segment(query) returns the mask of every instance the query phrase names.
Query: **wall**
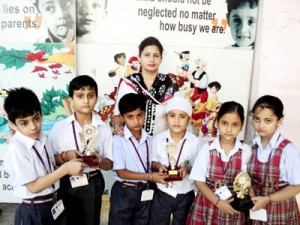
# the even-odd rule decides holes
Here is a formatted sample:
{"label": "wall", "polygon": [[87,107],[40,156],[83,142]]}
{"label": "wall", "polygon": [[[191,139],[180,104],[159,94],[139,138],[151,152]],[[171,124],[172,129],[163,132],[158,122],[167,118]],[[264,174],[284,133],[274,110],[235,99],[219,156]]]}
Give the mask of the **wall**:
{"label": "wall", "polygon": [[[300,16],[299,12],[300,4],[300,0],[289,0],[285,1],[277,0],[260,0],[258,27],[254,57],[254,61],[251,90],[249,102],[249,107],[253,106],[256,99],[262,95],[269,94],[277,96],[283,101],[285,108],[285,117],[283,125],[280,129],[283,134],[292,141],[296,146],[300,147],[299,129],[300,125],[300,119],[298,110],[300,110],[299,102],[300,96],[300,78],[299,74],[300,68]],[[252,127],[248,125],[246,141],[250,139],[252,135]]]}

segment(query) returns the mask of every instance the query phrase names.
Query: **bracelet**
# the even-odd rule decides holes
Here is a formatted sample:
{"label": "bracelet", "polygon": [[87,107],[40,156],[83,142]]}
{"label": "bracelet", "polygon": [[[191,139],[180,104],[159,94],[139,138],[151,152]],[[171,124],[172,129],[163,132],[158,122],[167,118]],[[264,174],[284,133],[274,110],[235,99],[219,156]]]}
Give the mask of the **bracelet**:
{"label": "bracelet", "polygon": [[220,198],[216,201],[215,206],[217,206],[220,200]]}
{"label": "bracelet", "polygon": [[153,175],[149,174],[149,181],[152,181],[152,176]]}

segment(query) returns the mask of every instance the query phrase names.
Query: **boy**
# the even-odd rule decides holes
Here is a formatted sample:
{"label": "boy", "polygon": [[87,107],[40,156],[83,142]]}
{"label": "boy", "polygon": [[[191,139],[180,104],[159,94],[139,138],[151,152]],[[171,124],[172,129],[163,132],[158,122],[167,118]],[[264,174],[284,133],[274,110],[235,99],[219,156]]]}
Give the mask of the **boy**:
{"label": "boy", "polygon": [[61,181],[61,186],[60,190],[65,204],[67,221],[68,225],[99,225],[103,191],[105,186],[103,177],[100,169],[109,170],[112,168],[112,135],[110,130],[101,120],[99,115],[93,114],[93,110],[97,102],[98,90],[97,84],[93,78],[87,75],[82,75],[74,78],[69,85],[69,96],[73,105],[74,110],[74,114],[67,118],[56,123],[53,127],[49,135],[49,141],[53,150],[56,154],[56,159],[60,164],[83,155],[84,149],[81,132],[82,133],[84,125],[92,125],[98,135],[93,148],[99,152],[92,153],[99,158],[99,168],[86,168],[84,171],[84,179],[78,180],[77,178],[65,176]]}
{"label": "boy", "polygon": [[[169,129],[158,134],[153,139],[153,148],[152,167],[153,171],[163,171],[174,170],[178,170],[178,174],[182,176],[182,180],[171,181],[166,184],[157,184],[151,208],[151,213],[150,224],[157,225],[170,225],[170,217],[173,213],[173,225],[178,224],[185,224],[186,219],[195,196],[194,191],[194,184],[192,180],[189,180],[189,175],[197,153],[201,146],[198,138],[194,135],[188,132],[187,129],[192,112],[192,107],[188,100],[183,95],[181,92],[176,92],[173,98],[167,102],[166,109],[166,119]],[[173,151],[170,151],[172,146],[174,146]]]}
{"label": "boy", "polygon": [[227,7],[228,11],[227,15],[228,25],[230,26],[231,32],[232,37],[235,42],[235,44],[227,48],[231,48],[242,47],[252,49],[254,48],[255,37],[256,33],[256,25],[258,10],[258,0],[227,0]]}
{"label": "boy", "polygon": [[96,41],[99,37],[96,33],[97,29],[100,27],[101,23],[106,16],[107,12],[106,7],[107,9],[107,0],[77,0],[77,15],[76,19],[77,37],[77,42],[81,43],[92,42],[96,42]]}
{"label": "boy", "polygon": [[[34,4],[40,13],[47,26],[48,30],[48,37],[44,42],[65,42],[68,35],[72,36],[75,32],[74,33],[75,11],[75,2],[72,0],[36,0],[35,4]],[[67,39],[73,40],[73,38],[71,37]]]}
{"label": "boy", "polygon": [[116,180],[111,191],[109,221],[109,225],[125,225],[138,224],[143,225],[148,224],[149,218],[150,206],[153,195],[153,190],[149,190],[149,185],[151,181],[161,183],[165,183],[164,179],[166,176],[162,173],[151,173],[151,137],[142,128],[144,123],[146,102],[144,96],[139,94],[132,93],[124,95],[120,100],[119,105],[120,114],[125,121],[124,134],[124,138],[116,134],[113,139],[114,176]]}
{"label": "boy", "polygon": [[[54,201],[57,201],[56,196],[56,192],[59,187],[59,179],[67,174],[74,175],[79,175],[82,171],[85,165],[81,162],[71,161],[65,164],[56,170],[54,170],[55,164],[54,154],[46,144],[46,137],[42,130],[42,113],[39,101],[35,93],[28,89],[24,88],[17,88],[9,91],[4,103],[4,108],[8,116],[9,122],[12,128],[16,131],[9,144],[6,153],[5,163],[11,174],[14,190],[14,196],[24,199],[17,209],[15,216],[15,225],[28,224],[34,225],[57,224],[65,224],[65,219],[64,214],[59,215],[62,211],[60,207],[63,207],[60,200],[54,206]],[[57,217],[55,221],[53,217]],[[56,212],[51,215],[55,210]]]}

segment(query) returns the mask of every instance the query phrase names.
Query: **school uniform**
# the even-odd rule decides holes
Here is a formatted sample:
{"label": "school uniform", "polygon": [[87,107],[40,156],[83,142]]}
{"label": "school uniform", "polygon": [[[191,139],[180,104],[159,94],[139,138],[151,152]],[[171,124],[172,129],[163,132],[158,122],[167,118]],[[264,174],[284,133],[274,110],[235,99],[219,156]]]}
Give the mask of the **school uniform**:
{"label": "school uniform", "polygon": [[[84,172],[88,179],[88,185],[72,188],[70,181],[70,176],[66,176],[61,179],[61,187],[59,191],[64,202],[67,220],[68,225],[99,225],[100,221],[100,214],[102,202],[102,195],[104,191],[105,183],[100,169],[85,168]],[[82,144],[80,141],[79,132],[83,129],[76,120],[74,114],[69,117],[56,123],[53,127],[49,134],[49,142],[56,155],[59,154],[63,151],[72,150],[79,150],[82,154],[84,150]],[[110,130],[107,125],[102,122],[101,118],[93,113],[91,125],[97,128],[98,137],[96,149],[102,157],[112,160],[112,135]]]}
{"label": "school uniform", "polygon": [[[265,150],[262,146],[260,135],[254,139],[252,150],[252,154],[249,162],[248,171],[252,179],[252,183],[256,196],[265,196],[270,195],[280,190],[289,185],[300,185],[300,179],[299,169],[300,161],[300,151],[288,140],[277,131],[276,131]],[[295,225],[300,223],[299,211],[295,196],[287,200],[279,202],[271,202],[266,206],[267,214],[267,222],[257,221],[253,221],[253,225],[265,225],[278,224],[285,225],[283,224]]]}
{"label": "school uniform", "polygon": [[[218,187],[226,185],[231,192],[233,192],[233,181],[240,171],[247,171],[247,165],[251,152],[250,148],[248,145],[236,140],[234,147],[227,156],[220,145],[219,138],[217,138],[212,142],[205,144],[199,153],[194,164],[189,178],[196,181],[205,182],[214,193]],[[202,195],[202,194],[199,190],[192,206],[187,220],[187,224],[194,225],[201,225],[199,224],[207,225],[214,224],[231,225],[235,224],[240,225],[245,224],[245,218],[243,213],[232,215],[224,213],[220,210],[212,203]]]}
{"label": "school uniform", "polygon": [[[171,214],[173,214],[173,225],[178,224],[185,224],[185,221],[195,196],[194,191],[194,182],[189,179],[189,174],[186,174],[182,181],[172,181],[167,184],[157,184],[157,189],[155,192],[151,208],[151,215],[150,224],[156,225],[163,224],[169,224]],[[198,151],[201,147],[199,139],[194,135],[188,132],[187,131],[183,138],[177,145],[177,149],[173,157],[177,160],[177,166],[180,167],[193,165]],[[158,162],[162,165],[169,166],[169,158],[166,146],[175,142],[171,139],[170,129],[162,132],[155,136],[153,142],[153,151],[152,161]],[[168,191],[176,190],[177,195],[171,196]],[[168,190],[165,188],[168,187]]]}
{"label": "school uniform", "polygon": [[[114,172],[114,178],[116,181],[113,186],[111,192],[109,218],[109,225],[129,225],[133,224],[138,225],[143,225],[148,224],[151,201],[141,201],[142,192],[148,188],[148,187],[152,189],[146,181],[142,180],[125,180],[118,176],[117,172]],[[124,138],[118,135],[114,135],[113,140],[113,155],[114,165],[113,167],[114,171],[124,169],[132,172],[141,173],[147,173],[151,171],[151,155],[152,137],[147,134],[145,130],[142,130],[142,135],[139,143],[133,136],[129,129],[125,125],[124,130]]]}
{"label": "school uniform", "polygon": [[54,171],[55,161],[54,154],[46,144],[46,136],[42,132],[38,140],[34,140],[17,131],[12,138],[7,148],[5,158],[5,166],[10,173],[14,190],[13,195],[23,200],[22,202],[18,207],[15,216],[15,225],[19,225],[24,224],[29,225],[64,224],[65,220],[63,213],[54,221],[51,213],[51,209],[54,204],[54,196],[59,186],[59,180],[52,185],[37,193],[30,192],[25,185]]}

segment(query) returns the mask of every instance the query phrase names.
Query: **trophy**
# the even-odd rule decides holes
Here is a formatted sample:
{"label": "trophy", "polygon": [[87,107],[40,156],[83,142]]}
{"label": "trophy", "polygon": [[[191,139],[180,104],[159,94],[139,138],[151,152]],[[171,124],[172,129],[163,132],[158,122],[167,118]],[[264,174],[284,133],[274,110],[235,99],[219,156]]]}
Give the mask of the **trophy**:
{"label": "trophy", "polygon": [[91,167],[99,167],[99,159],[93,154],[91,153],[95,152],[95,149],[97,145],[98,135],[97,128],[90,124],[85,124],[87,125],[84,125],[81,132],[79,132],[80,139],[83,146],[84,152],[84,156],[82,156],[83,162],[90,166]]}
{"label": "trophy", "polygon": [[178,147],[174,144],[168,144],[166,148],[167,148],[168,155],[169,161],[169,166],[167,167],[167,171],[165,171],[163,172],[169,176],[168,178],[165,178],[165,181],[178,181],[182,180],[182,174],[179,170],[180,168],[176,165],[176,161],[177,161],[174,155],[175,155],[177,148]]}
{"label": "trophy", "polygon": [[248,173],[246,172],[240,172],[236,177],[233,184],[234,197],[234,201],[230,203],[233,208],[239,211],[246,211],[253,207],[254,204],[253,203],[249,195],[249,189],[251,185],[251,179]]}

